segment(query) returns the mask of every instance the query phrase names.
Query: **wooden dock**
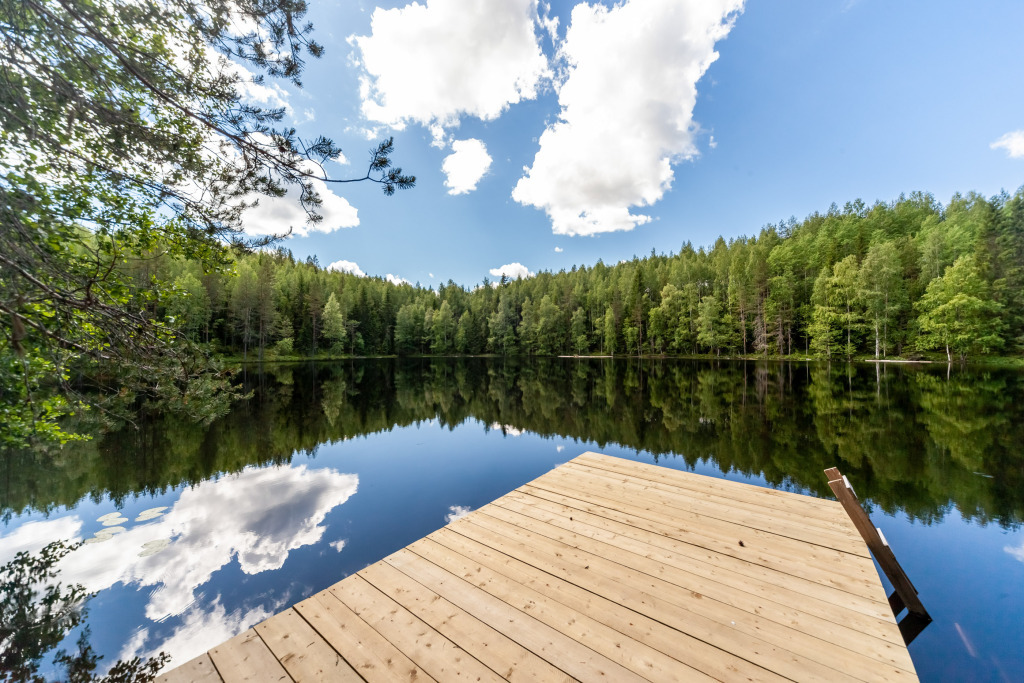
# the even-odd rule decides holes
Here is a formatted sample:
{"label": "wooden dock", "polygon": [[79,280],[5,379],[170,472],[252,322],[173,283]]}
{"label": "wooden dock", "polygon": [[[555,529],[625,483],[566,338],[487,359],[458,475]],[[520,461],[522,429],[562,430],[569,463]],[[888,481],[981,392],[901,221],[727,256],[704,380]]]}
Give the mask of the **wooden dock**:
{"label": "wooden dock", "polygon": [[591,453],[586,453],[288,609],[160,677],[164,681],[449,681],[601,681],[793,680],[798,681],[910,681],[918,678],[865,543],[839,503]]}

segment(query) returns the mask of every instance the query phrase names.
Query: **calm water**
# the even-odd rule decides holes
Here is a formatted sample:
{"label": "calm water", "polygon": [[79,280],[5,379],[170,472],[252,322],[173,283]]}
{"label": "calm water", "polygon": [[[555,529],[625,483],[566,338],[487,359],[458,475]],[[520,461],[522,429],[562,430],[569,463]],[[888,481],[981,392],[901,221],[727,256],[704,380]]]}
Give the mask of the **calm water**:
{"label": "calm water", "polygon": [[588,449],[739,481],[827,496],[823,469],[836,464],[848,475],[918,588],[935,620],[910,647],[922,680],[1024,680],[1024,371],[947,370],[945,366],[893,366],[554,359],[514,362],[475,360],[387,361],[270,367],[245,379],[254,396],[207,429],[167,418],[57,451],[7,457],[0,481],[0,565],[20,550],[34,550],[53,539],[90,540],[61,564],[61,579],[99,593],[88,605],[93,646],[106,660],[165,651],[178,663],[356,571]]}

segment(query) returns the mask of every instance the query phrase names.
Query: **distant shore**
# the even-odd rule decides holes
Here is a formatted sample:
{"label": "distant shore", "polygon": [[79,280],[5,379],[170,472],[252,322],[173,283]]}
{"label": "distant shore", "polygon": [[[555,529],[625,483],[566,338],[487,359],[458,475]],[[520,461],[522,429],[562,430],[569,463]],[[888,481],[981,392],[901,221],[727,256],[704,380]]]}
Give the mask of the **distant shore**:
{"label": "distant shore", "polygon": [[[961,365],[960,360],[947,361],[945,357],[905,358],[890,358],[878,359],[867,357],[855,357],[849,360],[841,358],[826,359],[803,355],[777,356],[749,355],[677,355],[655,354],[629,355],[623,354],[543,355],[459,354],[351,355],[326,354],[308,355],[291,355],[285,356],[267,353],[261,360],[251,353],[246,360],[241,356],[218,355],[223,362],[249,365],[262,363],[296,363],[397,358],[412,359],[473,358],[500,359],[551,358],[584,360],[607,359],[728,361],[742,361],[844,363],[880,363],[904,365],[915,365],[920,364]],[[966,364],[974,366],[1003,366],[1024,367],[1024,356],[985,356],[967,359]]]}

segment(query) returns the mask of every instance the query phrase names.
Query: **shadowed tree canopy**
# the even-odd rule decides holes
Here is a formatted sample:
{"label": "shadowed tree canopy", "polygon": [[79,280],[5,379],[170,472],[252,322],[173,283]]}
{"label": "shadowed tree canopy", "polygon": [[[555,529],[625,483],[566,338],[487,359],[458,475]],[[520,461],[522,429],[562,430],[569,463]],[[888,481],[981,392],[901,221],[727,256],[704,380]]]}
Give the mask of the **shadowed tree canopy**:
{"label": "shadowed tree canopy", "polygon": [[387,195],[414,185],[415,178],[392,166],[393,140],[386,140],[370,151],[366,174],[358,178],[331,179],[326,166],[342,152],[329,137],[302,138],[284,123],[285,110],[251,106],[243,92],[266,76],[285,79],[300,87],[305,58],[321,56],[323,48],[312,40],[304,0],[135,0],[126,3],[95,0],[0,0],[0,417],[26,434],[53,431],[53,418],[68,409],[67,393],[46,393],[47,383],[67,383],[70,362],[86,359],[104,368],[119,367],[114,389],[136,391],[154,376],[164,376],[181,397],[203,363],[171,327],[159,323],[154,312],[166,287],[133,287],[131,274],[145,273],[145,259],[157,253],[198,261],[207,273],[229,262],[229,247],[249,249],[274,241],[274,237],[249,240],[243,233],[243,213],[259,196],[280,197],[294,187],[311,223],[319,222],[321,201],[313,183],[377,182]]}

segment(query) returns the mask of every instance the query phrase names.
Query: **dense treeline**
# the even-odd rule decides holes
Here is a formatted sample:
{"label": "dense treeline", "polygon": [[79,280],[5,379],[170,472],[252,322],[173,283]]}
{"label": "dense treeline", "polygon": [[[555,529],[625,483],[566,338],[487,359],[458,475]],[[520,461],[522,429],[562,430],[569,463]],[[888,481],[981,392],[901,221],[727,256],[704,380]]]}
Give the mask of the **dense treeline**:
{"label": "dense treeline", "polygon": [[677,255],[652,254],[612,266],[602,264],[512,281],[487,282],[471,291],[450,281],[436,290],[325,270],[312,258],[299,263],[285,250],[239,256],[231,273],[204,275],[196,264],[152,258],[136,261],[136,282],[174,281],[176,293],[161,311],[191,338],[244,356],[339,354],[616,354],[813,355],[825,358],[901,356],[934,349],[962,360],[969,355],[1019,352],[1024,346],[1024,187],[1012,196],[957,195],[943,208],[931,195],[918,193],[869,207],[859,200],[806,218],[765,226],[756,237],[717,241],[709,250],[686,243]]}
{"label": "dense treeline", "polygon": [[0,520],[30,510],[48,511],[73,505],[87,495],[98,501],[108,496],[121,506],[130,496],[154,494],[253,466],[290,463],[296,453],[316,454],[319,446],[436,419],[444,429],[477,421],[496,429],[529,431],[545,437],[577,439],[601,449],[612,443],[670,459],[681,458],[691,467],[710,461],[720,469],[761,477],[776,487],[796,486],[823,496],[831,495],[821,471],[838,463],[866,500],[890,513],[901,510],[925,523],[942,518],[952,505],[966,518],[1013,527],[1024,521],[1024,469],[1020,465],[1019,444],[1024,442],[1024,420],[1018,419],[1024,400],[1024,374],[1010,370],[952,369],[944,367],[645,359],[387,359],[330,363],[266,365],[245,375],[244,389],[254,396],[205,427],[173,413],[143,419],[136,428],[111,432],[92,441],[26,450],[5,459],[0,485]]}

